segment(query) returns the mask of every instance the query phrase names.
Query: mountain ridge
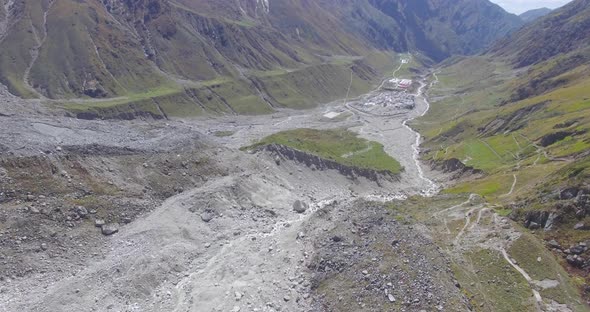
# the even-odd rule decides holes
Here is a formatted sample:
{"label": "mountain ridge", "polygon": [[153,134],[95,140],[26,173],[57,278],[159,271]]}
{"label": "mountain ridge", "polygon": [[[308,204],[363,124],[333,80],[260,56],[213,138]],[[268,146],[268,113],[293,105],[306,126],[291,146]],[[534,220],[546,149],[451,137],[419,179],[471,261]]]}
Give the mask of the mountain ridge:
{"label": "mountain ridge", "polygon": [[[423,11],[418,4],[404,0],[360,0],[324,1],[284,0],[262,1],[258,0],[216,1],[214,6],[206,0],[86,0],[82,1],[66,0],[39,1],[25,0],[0,0],[3,11],[0,17],[2,28],[0,44],[0,80],[13,94],[26,98],[37,98],[58,100],[126,97],[124,109],[116,100],[110,109],[134,110],[153,105],[153,99],[164,104],[153,111],[163,110],[179,101],[187,104],[171,110],[189,111],[189,107],[202,106],[206,112],[269,112],[275,107],[308,107],[313,102],[331,101],[346,90],[326,85],[323,95],[300,99],[307,86],[293,94],[280,94],[275,88],[285,89],[298,88],[296,80],[306,79],[295,73],[319,66],[331,66],[324,78],[313,78],[327,81],[335,79],[345,71],[352,69],[356,74],[354,92],[366,91],[381,77],[380,68],[385,69],[384,59],[392,52],[417,51],[437,61],[456,53],[476,53],[495,39],[521,26],[515,18],[486,0],[478,0],[465,11],[462,6],[473,2],[455,3],[449,0],[420,2],[429,9]],[[76,109],[103,110],[107,104],[93,105],[79,101]],[[326,84],[317,80],[306,84],[310,86]],[[433,13],[448,7],[441,16]],[[208,85],[223,87],[214,92]],[[283,82],[280,88],[271,76]],[[450,34],[443,42],[441,33]]]}
{"label": "mountain ridge", "polygon": [[545,7],[541,8],[529,10],[519,15],[520,18],[525,22],[531,22],[552,12],[553,10]]}
{"label": "mountain ridge", "polygon": [[496,56],[509,58],[518,67],[522,67],[539,63],[557,55],[569,53],[583,47],[590,45],[590,33],[586,30],[590,29],[590,0],[579,0],[571,2],[550,14],[539,19],[495,43],[489,51]]}

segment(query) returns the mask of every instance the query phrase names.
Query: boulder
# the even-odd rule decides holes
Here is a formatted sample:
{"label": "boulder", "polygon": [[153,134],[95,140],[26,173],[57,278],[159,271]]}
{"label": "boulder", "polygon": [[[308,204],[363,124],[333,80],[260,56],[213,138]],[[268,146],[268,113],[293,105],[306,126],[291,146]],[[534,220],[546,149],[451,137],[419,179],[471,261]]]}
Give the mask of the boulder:
{"label": "boulder", "polygon": [[560,199],[563,200],[568,200],[577,197],[579,190],[577,187],[572,187],[564,189],[560,193]]}
{"label": "boulder", "polygon": [[214,217],[214,215],[210,212],[204,212],[201,216],[202,221],[207,223],[211,221]]}
{"label": "boulder", "polygon": [[584,194],[580,192],[576,198],[576,206],[585,211],[590,209],[590,195],[586,194]]}
{"label": "boulder", "polygon": [[566,261],[571,265],[576,267],[580,267],[583,266],[584,262],[583,258],[577,255],[569,255],[566,257]]}
{"label": "boulder", "polygon": [[584,222],[580,222],[574,225],[574,230],[584,231],[589,230],[590,230],[590,226],[585,224]]}
{"label": "boulder", "polygon": [[530,211],[525,214],[525,227],[531,229],[536,229],[543,228],[545,227],[551,213],[547,211]]}
{"label": "boulder", "polygon": [[87,209],[86,208],[82,206],[78,206],[77,208],[76,206],[76,212],[80,218],[85,218],[87,217],[89,213]]}
{"label": "boulder", "polygon": [[541,225],[535,222],[530,222],[528,228],[532,230],[538,229],[542,226]]}
{"label": "boulder", "polygon": [[547,244],[550,248],[559,249],[561,249],[561,245],[555,240],[550,240]]}
{"label": "boulder", "polygon": [[103,235],[108,236],[112,235],[118,232],[118,228],[116,224],[110,223],[111,224],[106,224],[101,227],[101,231]]}
{"label": "boulder", "polygon": [[308,208],[308,207],[307,203],[303,202],[299,200],[296,200],[293,205],[293,210],[298,213],[304,213]]}
{"label": "boulder", "polygon": [[545,232],[546,231],[550,231],[553,227],[553,225],[557,223],[561,218],[562,217],[558,214],[554,212],[551,212],[548,217],[544,227]]}
{"label": "boulder", "polygon": [[586,251],[586,247],[582,245],[577,245],[575,246],[574,246],[569,249],[571,254],[578,255],[584,253]]}

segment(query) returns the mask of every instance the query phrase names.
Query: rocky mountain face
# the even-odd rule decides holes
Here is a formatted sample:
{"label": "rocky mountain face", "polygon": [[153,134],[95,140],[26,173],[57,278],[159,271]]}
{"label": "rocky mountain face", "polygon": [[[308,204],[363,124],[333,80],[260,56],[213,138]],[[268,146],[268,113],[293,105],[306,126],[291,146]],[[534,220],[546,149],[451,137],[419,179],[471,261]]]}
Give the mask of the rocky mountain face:
{"label": "rocky mountain face", "polygon": [[535,9],[527,11],[519,15],[520,18],[525,22],[531,22],[548,14],[552,12],[552,10],[548,8],[538,8],[540,9]]}
{"label": "rocky mountain face", "polygon": [[522,22],[517,16],[508,13],[498,6],[486,0],[463,0],[459,1],[443,0],[432,1],[428,0],[410,1],[388,0],[371,0],[370,4],[394,20],[405,35],[407,49],[423,52],[436,60],[441,60],[453,54],[472,54],[480,51],[492,42],[500,38],[521,26]]}
{"label": "rocky mountain face", "polygon": [[[247,96],[259,98],[249,106],[271,102],[271,106],[281,104],[262,93],[274,86],[251,80],[283,70],[292,71],[322,64],[342,62],[333,57],[342,56],[362,58],[375,51],[416,51],[437,61],[456,53],[468,54],[477,52],[494,40],[519,27],[523,22],[486,0],[441,1],[369,0],[310,1],[306,0],[222,0],[218,1],[196,0],[0,0],[0,82],[8,87],[11,93],[22,97],[59,99],[70,98],[104,98],[135,95],[149,90],[159,95],[173,89],[175,93],[189,82],[207,82],[234,81],[233,89],[240,89],[241,100]],[[233,101],[225,90],[219,95],[231,106]],[[201,100],[210,95],[198,95]]]}

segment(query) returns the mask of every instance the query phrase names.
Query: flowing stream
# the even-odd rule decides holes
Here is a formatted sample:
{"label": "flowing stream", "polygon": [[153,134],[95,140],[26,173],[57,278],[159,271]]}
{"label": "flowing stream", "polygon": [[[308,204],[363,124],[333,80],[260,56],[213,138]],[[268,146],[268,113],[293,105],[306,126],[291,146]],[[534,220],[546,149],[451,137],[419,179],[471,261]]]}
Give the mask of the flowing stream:
{"label": "flowing stream", "polygon": [[[423,116],[430,110],[430,105],[424,93],[424,88],[428,85],[424,82],[420,80],[420,86],[415,94],[416,98],[420,98],[426,105],[426,109],[417,116],[404,120],[402,124],[405,127],[414,134],[416,138],[415,142],[412,146],[413,150],[413,158],[417,168],[418,172],[420,178],[426,182],[429,186],[421,192],[423,196],[430,197],[435,195],[439,192],[440,188],[435,182],[425,176],[424,172],[421,165],[420,158],[420,145],[422,138],[420,134],[409,126],[408,127],[408,123],[419,117]],[[438,82],[438,78],[435,72],[432,76],[436,79],[429,85],[431,86]]]}

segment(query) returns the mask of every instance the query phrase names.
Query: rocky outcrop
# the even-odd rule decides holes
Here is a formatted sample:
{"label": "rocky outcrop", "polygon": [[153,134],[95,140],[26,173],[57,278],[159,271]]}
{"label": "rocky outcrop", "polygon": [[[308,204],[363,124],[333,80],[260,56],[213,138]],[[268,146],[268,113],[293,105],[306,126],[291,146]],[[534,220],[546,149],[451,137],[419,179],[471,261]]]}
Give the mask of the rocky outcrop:
{"label": "rocky outcrop", "polygon": [[[508,115],[503,116],[499,116],[494,119],[486,124],[485,126],[478,128],[479,132],[484,135],[494,135],[508,132],[512,132],[525,127],[533,114],[538,111],[542,109],[551,102],[549,101],[545,101],[529,106],[525,107],[514,112]],[[507,104],[507,102],[503,104]]]}
{"label": "rocky outcrop", "polygon": [[281,158],[286,159],[300,163],[317,170],[336,170],[341,174],[351,179],[355,179],[362,177],[377,183],[383,179],[391,181],[399,180],[399,175],[382,169],[382,171],[352,166],[348,166],[343,164],[301,151],[283,145],[275,144],[270,144],[260,148],[263,150]]}
{"label": "rocky outcrop", "polygon": [[525,218],[524,225],[527,228],[533,229],[544,228],[547,223],[547,221],[549,218],[550,212],[546,211],[530,211],[525,214]]}
{"label": "rocky outcrop", "polygon": [[533,204],[529,201],[521,201],[512,205],[513,213],[511,217],[514,221],[523,222],[524,226],[530,229],[538,229],[542,228],[546,231],[552,230],[563,221],[579,220],[574,228],[576,230],[588,230],[590,227],[585,223],[580,221],[590,214],[590,191],[586,187],[574,186],[570,186],[540,199],[548,203],[554,203],[551,205],[547,205],[548,209],[544,210],[527,210]]}
{"label": "rocky outcrop", "polygon": [[573,133],[571,132],[560,131],[543,136],[540,140],[540,145],[544,147],[546,147],[556,143],[564,139],[569,136],[573,135]]}
{"label": "rocky outcrop", "polygon": [[448,159],[440,161],[432,161],[430,165],[433,170],[437,170],[446,173],[452,173],[452,179],[458,179],[463,176],[470,175],[482,175],[485,173],[481,170],[475,168],[471,166],[467,166],[458,159],[454,158],[450,158],[452,159]]}

